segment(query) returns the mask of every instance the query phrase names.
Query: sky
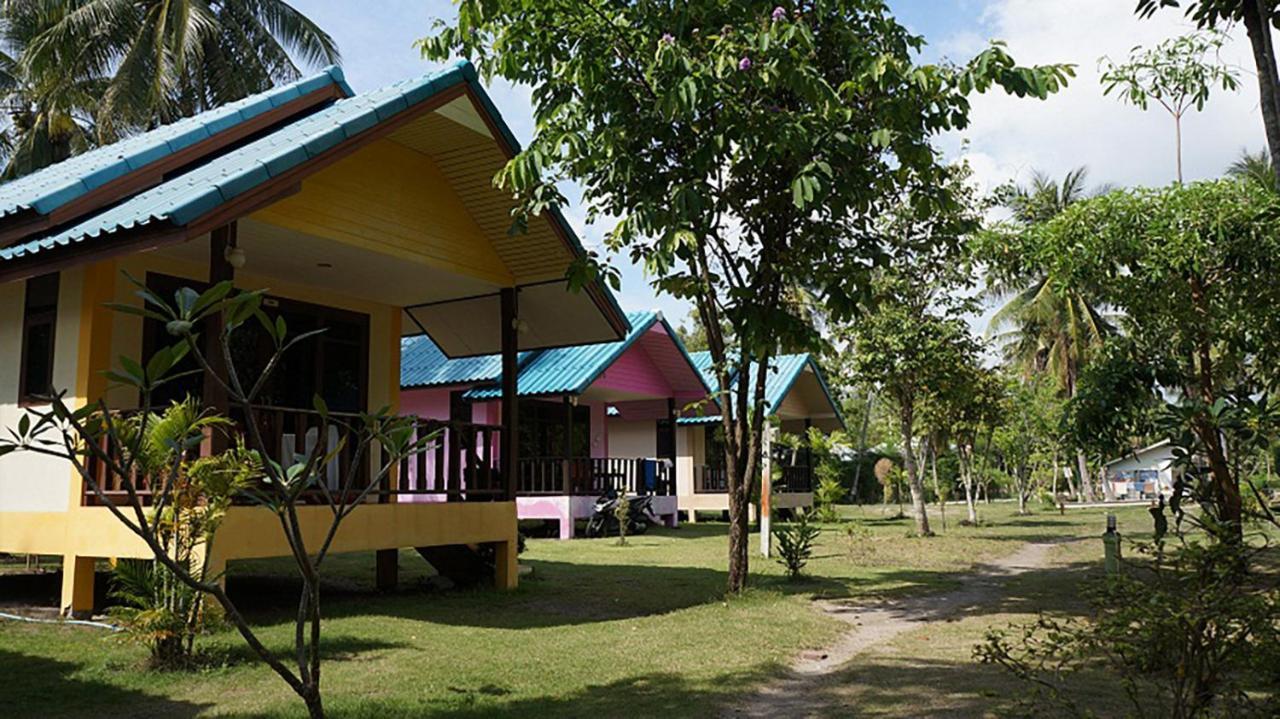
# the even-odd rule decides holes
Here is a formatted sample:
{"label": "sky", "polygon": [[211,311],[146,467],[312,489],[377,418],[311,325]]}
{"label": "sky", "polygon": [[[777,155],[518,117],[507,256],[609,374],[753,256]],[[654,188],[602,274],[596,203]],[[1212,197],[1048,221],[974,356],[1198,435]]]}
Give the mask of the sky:
{"label": "sky", "polygon": [[[1099,81],[1099,58],[1125,59],[1135,45],[1149,45],[1193,29],[1177,11],[1165,11],[1151,20],[1139,20],[1132,12],[1137,0],[888,0],[899,21],[928,42],[922,60],[966,61],[993,40],[1004,41],[1019,64],[1073,63],[1078,74],[1066,90],[1045,101],[1018,99],[994,92],[974,98],[970,128],[938,139],[938,147],[951,159],[968,159],[976,181],[985,191],[1009,180],[1025,181],[1035,169],[1058,178],[1075,167],[1087,166],[1090,182],[1121,187],[1169,184],[1175,175],[1173,122],[1158,108],[1144,112],[1103,94]],[[431,71],[437,66],[422,59],[412,43],[430,32],[435,18],[451,19],[454,6],[446,0],[378,0],[373,3],[344,0],[293,0],[294,5],[328,31],[340,45],[346,77],[357,93]],[[1255,151],[1265,145],[1249,46],[1240,28],[1220,58],[1239,72],[1242,87],[1235,93],[1216,92],[1203,112],[1183,118],[1185,179],[1217,178],[1244,148]],[[625,310],[658,309],[676,323],[686,318],[687,305],[651,290],[641,270],[621,258],[613,258],[624,279],[618,298]],[[491,97],[518,138],[525,142],[534,133],[528,88],[497,84],[489,87]],[[587,226],[581,206],[565,207],[565,214],[588,247],[599,247],[607,227]]]}

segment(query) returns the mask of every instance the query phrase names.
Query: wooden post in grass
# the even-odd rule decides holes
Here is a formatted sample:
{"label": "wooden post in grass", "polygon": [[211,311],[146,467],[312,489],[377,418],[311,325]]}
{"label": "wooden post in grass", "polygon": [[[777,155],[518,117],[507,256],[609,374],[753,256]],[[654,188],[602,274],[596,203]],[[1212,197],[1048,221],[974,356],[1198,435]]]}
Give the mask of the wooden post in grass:
{"label": "wooden post in grass", "polygon": [[762,434],[761,490],[760,511],[760,541],[761,555],[767,558],[771,556],[771,495],[772,449],[773,429],[772,425],[766,425]]}

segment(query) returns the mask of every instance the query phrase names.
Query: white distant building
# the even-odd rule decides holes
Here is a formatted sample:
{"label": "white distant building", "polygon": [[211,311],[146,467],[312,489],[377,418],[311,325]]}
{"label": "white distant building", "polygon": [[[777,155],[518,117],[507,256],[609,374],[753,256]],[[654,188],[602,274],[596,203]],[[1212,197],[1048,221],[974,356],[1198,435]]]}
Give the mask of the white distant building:
{"label": "white distant building", "polygon": [[1172,494],[1175,479],[1182,473],[1182,469],[1174,467],[1174,449],[1168,439],[1107,462],[1104,466],[1105,480],[1112,483],[1116,498],[1125,499],[1154,498],[1158,495],[1168,496]]}

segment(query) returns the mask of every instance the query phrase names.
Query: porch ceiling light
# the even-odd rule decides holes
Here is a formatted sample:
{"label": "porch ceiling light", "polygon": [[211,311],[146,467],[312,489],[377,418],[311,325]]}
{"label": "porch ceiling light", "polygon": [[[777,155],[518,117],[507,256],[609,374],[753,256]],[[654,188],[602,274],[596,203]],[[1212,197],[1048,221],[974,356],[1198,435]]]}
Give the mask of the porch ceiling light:
{"label": "porch ceiling light", "polygon": [[224,258],[231,267],[236,270],[241,269],[246,265],[247,257],[243,249],[237,246],[229,246],[224,251]]}

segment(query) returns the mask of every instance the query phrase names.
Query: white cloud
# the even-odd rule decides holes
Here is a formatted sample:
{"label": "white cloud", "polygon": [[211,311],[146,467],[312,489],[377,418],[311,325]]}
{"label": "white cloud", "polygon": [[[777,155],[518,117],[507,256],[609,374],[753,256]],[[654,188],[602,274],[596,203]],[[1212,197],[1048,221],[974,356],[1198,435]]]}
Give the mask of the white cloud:
{"label": "white cloud", "polygon": [[[1117,0],[1076,0],[1052,3],[1041,0],[990,0],[983,15],[984,31],[1003,41],[1020,64],[1074,62],[1078,74],[1067,89],[1044,102],[1013,98],[995,91],[974,99],[971,127],[957,137],[949,137],[943,144],[953,153],[961,152],[959,136],[969,142],[964,152],[974,166],[977,180],[987,188],[1014,177],[1024,179],[1032,168],[1058,176],[1077,166],[1088,165],[1092,182],[1122,185],[1165,185],[1175,178],[1173,121],[1158,107],[1145,112],[1103,95],[1097,61],[1104,55],[1122,61],[1136,45],[1148,46],[1192,29],[1178,11],[1165,11],[1146,21],[1133,15],[1133,2]],[[1185,175],[1188,180],[1218,177],[1244,146],[1257,150],[1264,141],[1249,47],[1240,30],[1223,52],[1222,60],[1240,69],[1241,88],[1237,93],[1215,92],[1204,112],[1188,114],[1183,122]],[[955,38],[937,38],[938,45],[970,44],[971,29],[957,31]]]}

